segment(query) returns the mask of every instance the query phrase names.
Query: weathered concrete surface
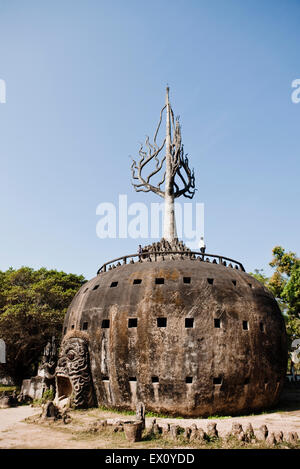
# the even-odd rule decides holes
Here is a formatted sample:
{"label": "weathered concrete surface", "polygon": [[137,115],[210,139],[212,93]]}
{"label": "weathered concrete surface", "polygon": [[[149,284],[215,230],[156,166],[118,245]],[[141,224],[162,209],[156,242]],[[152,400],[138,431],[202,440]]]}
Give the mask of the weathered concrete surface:
{"label": "weathered concrete surface", "polygon": [[[101,274],[84,285],[73,299],[65,318],[64,333],[68,333],[83,330],[89,337],[89,349],[92,377],[98,404],[117,407],[134,409],[138,401],[144,402],[147,410],[185,416],[232,415],[274,405],[278,400],[285,376],[287,356],[285,326],[280,310],[272,294],[252,277],[241,271],[220,265],[194,260],[167,260],[158,262],[147,262],[125,265]],[[158,327],[156,318],[167,318],[167,327]],[[192,327],[186,327],[186,318],[193,319]],[[134,321],[129,328],[128,319],[137,319],[137,328]],[[164,284],[155,284],[157,278],[164,279]],[[219,319],[221,327],[215,327],[215,319]],[[190,283],[184,283],[184,278],[190,278]],[[137,279],[142,281],[137,284],[132,283]],[[112,282],[119,282],[112,288]]]}
{"label": "weathered concrete surface", "polygon": [[42,398],[45,386],[44,385],[44,380],[42,377],[38,376],[30,379],[27,379],[23,380],[21,389],[21,393],[24,397],[28,396],[34,400],[35,399],[40,399]]}

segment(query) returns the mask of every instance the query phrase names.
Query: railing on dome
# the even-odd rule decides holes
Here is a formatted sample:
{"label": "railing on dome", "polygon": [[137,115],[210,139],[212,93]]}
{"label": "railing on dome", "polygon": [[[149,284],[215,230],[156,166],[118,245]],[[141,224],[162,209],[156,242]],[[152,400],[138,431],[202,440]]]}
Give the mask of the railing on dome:
{"label": "railing on dome", "polygon": [[[131,258],[130,264],[134,263],[133,259],[138,257],[138,262],[157,261],[157,259],[167,255],[180,255],[180,259],[189,258],[195,260],[209,262],[237,269],[245,272],[243,265],[239,262],[230,258],[218,255],[202,253],[191,251],[153,251],[155,252],[148,251],[150,252],[145,252],[128,255],[119,257],[108,262],[102,265],[97,271],[97,275],[107,271],[108,266],[110,271],[110,269],[115,268],[119,266],[128,264],[127,260]],[[118,261],[117,265],[114,264]],[[122,260],[123,264],[120,263]]]}

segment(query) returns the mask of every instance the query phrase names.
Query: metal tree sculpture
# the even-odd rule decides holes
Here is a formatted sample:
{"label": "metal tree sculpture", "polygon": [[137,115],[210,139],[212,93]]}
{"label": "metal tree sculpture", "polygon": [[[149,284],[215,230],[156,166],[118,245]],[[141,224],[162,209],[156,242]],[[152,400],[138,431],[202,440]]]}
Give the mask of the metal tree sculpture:
{"label": "metal tree sculpture", "polygon": [[[146,151],[145,151],[142,143],[139,151],[140,159],[137,163],[134,159],[131,168],[133,181],[132,184],[137,192],[153,192],[164,198],[164,226],[163,237],[170,242],[177,238],[175,218],[174,200],[182,195],[185,197],[192,199],[195,192],[195,185],[194,170],[190,170],[187,155],[184,155],[183,145],[181,139],[181,129],[178,117],[174,123],[174,115],[169,100],[169,87],[166,88],[166,101],[165,106],[161,110],[159,123],[154,136],[153,144],[150,144],[148,136],[145,141]],[[163,112],[166,108],[166,136],[161,146],[158,146],[156,140],[161,125]],[[165,170],[160,181],[156,186],[150,183],[150,179],[162,170],[165,161]],[[151,161],[155,161],[155,168],[147,177],[142,174],[145,166]],[[160,153],[165,146],[165,156],[160,158]],[[160,188],[165,183],[164,190]],[[176,175],[179,180],[175,181]],[[182,182],[183,187],[179,188]]]}

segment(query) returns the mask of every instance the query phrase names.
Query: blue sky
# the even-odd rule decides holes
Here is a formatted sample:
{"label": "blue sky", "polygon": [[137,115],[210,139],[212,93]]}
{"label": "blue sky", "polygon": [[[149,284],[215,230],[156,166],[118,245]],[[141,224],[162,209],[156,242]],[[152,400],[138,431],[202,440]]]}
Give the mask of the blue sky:
{"label": "blue sky", "polygon": [[185,149],[195,170],[197,192],[193,202],[205,203],[205,236],[208,251],[241,260],[248,271],[258,268],[268,269],[272,248],[278,244],[299,254],[299,165],[300,105],[291,101],[291,82],[300,77],[299,47],[300,2],[296,0],[183,0],[142,0],[28,1],[0,0],[0,79],[5,80],[7,89],[6,104],[0,104],[0,147],[1,169],[0,200],[0,270],[27,265],[37,268],[44,266],[93,277],[99,266],[109,259],[136,251],[138,243],[147,244],[149,240],[99,239],[96,234],[96,206],[103,201],[117,203],[119,194],[128,194],[128,202],[160,202],[156,195],[136,194],[130,184],[130,155],[135,156],[146,134],[152,136],[163,104],[166,84],[171,86],[171,100],[175,113],[180,115]]}

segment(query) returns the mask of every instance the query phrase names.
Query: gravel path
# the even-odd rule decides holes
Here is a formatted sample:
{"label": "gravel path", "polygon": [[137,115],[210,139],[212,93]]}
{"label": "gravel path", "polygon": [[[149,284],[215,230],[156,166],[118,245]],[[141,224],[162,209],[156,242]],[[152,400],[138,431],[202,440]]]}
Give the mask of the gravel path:
{"label": "gravel path", "polygon": [[[94,440],[86,440],[79,436],[74,439],[74,434],[61,431],[57,428],[49,426],[43,426],[41,432],[41,426],[26,423],[22,420],[30,416],[40,414],[41,409],[28,406],[15,407],[17,408],[0,409],[0,449],[7,448],[47,448],[51,449],[74,448],[111,448],[112,442],[98,437]],[[211,422],[216,422],[220,436],[224,436],[230,431],[233,422],[240,422],[244,428],[249,421],[256,431],[262,424],[266,424],[271,432],[283,431],[285,433],[297,431],[300,436],[300,410],[292,411],[276,412],[268,414],[255,415],[244,417],[236,417],[209,419],[189,419],[167,418],[157,418],[156,420],[160,425],[175,424],[185,427],[194,423],[205,431],[207,430],[207,425]],[[91,417],[89,410],[85,413],[80,414],[80,420],[86,424],[90,423],[100,418],[111,418],[123,420],[128,419],[128,416],[113,414],[108,415],[97,409]],[[147,428],[151,424],[152,418],[146,418],[146,424]]]}
{"label": "gravel path", "polygon": [[[37,409],[29,406],[21,406],[19,407],[3,409],[0,409],[0,432],[6,431],[13,427],[24,419],[37,413]],[[22,424],[26,426],[25,422]]]}

